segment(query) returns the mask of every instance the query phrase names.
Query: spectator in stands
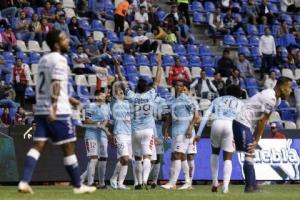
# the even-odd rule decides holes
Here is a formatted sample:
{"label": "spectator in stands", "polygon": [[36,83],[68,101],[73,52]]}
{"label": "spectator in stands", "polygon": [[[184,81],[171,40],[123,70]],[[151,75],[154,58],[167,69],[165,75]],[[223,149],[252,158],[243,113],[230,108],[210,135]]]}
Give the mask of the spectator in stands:
{"label": "spectator in stands", "polygon": [[296,37],[298,35],[299,31],[298,23],[297,20],[293,20],[292,25],[293,26],[289,29],[289,33],[294,35]]}
{"label": "spectator in stands", "polygon": [[71,35],[67,24],[66,23],[66,16],[64,15],[60,15],[58,20],[55,22],[54,27],[57,30],[64,31],[66,34],[70,39],[70,43],[72,46],[76,46],[80,44],[80,43],[79,39],[75,36]]}
{"label": "spectator in stands", "polygon": [[102,42],[99,48],[100,54],[101,54],[100,59],[101,60],[103,60],[107,62],[108,63],[112,63],[112,59],[111,59],[113,54],[112,53],[110,42],[107,37],[103,37],[102,40]]}
{"label": "spectator in stands", "polygon": [[0,125],[5,127],[9,127],[9,125],[13,125],[14,122],[13,121],[9,113],[9,111],[10,113],[9,108],[5,107],[3,110],[3,113],[1,117]]}
{"label": "spectator in stands", "polygon": [[156,8],[153,6],[152,5],[149,9],[148,15],[149,23],[149,25],[150,23],[152,27],[155,27],[160,26],[160,22],[158,17],[156,13]]}
{"label": "spectator in stands", "polygon": [[233,15],[232,16],[232,12],[231,8],[229,8],[226,13],[226,14],[223,19],[223,23],[226,30],[227,28],[227,32],[229,32],[233,34],[235,32],[241,27],[242,27],[241,19],[235,19]]}
{"label": "spectator in stands", "polygon": [[4,32],[1,33],[3,46],[6,51],[10,51],[14,50],[17,51],[20,49],[17,46],[17,41],[15,35],[10,26],[9,26],[5,27],[5,28]]}
{"label": "spectator in stands", "polygon": [[15,118],[15,124],[18,125],[25,125],[26,114],[25,111],[22,107],[18,107],[17,110]]}
{"label": "spectator in stands", "polygon": [[190,32],[190,30],[189,26],[185,23],[185,19],[181,17],[179,18],[179,22],[177,26],[176,27],[176,32],[177,38],[179,43],[183,44],[187,44],[191,42],[192,40]]}
{"label": "spectator in stands", "polygon": [[164,41],[166,40],[167,34],[166,32],[162,27],[158,26],[159,27],[154,27],[152,28],[152,32],[154,36],[154,39]]}
{"label": "spectator in stands", "polygon": [[177,0],[178,6],[178,10],[181,16],[184,16],[188,27],[189,25],[190,27],[190,18],[188,9],[189,5],[189,0]]}
{"label": "spectator in stands", "polygon": [[220,5],[222,9],[222,12],[226,12],[228,9],[232,7],[231,5],[231,1],[229,0],[221,0],[221,4]]}
{"label": "spectator in stands", "polygon": [[66,13],[63,9],[63,6],[61,2],[56,2],[55,7],[55,15],[56,19],[58,19],[60,15],[66,15]]}
{"label": "spectator in stands", "polygon": [[1,13],[0,15],[0,27],[3,28],[7,27],[9,25],[9,21],[8,23],[7,19],[1,17]]}
{"label": "spectator in stands", "polygon": [[132,30],[131,28],[127,28],[125,31],[125,35],[123,40],[123,44],[124,52],[128,54],[132,54],[134,53],[136,48],[136,44],[134,42],[132,35]]}
{"label": "spectator in stands", "polygon": [[6,62],[3,56],[1,54],[0,56],[0,81],[4,81],[6,76],[12,73],[10,69],[6,67]]}
{"label": "spectator in stands", "polygon": [[47,19],[50,22],[54,22],[56,18],[55,11],[55,10],[52,6],[50,1],[46,1],[44,7],[41,12],[42,17]]}
{"label": "spectator in stands", "polygon": [[269,28],[266,28],[265,30],[265,34],[262,36],[261,37],[259,43],[259,50],[260,54],[262,57],[262,62],[261,75],[261,79],[263,79],[264,75],[265,74],[269,73],[269,69],[272,67],[273,61],[273,56],[277,55],[276,54],[276,47],[274,38],[271,34],[271,32]]}
{"label": "spectator in stands", "polygon": [[272,12],[270,10],[268,6],[268,0],[262,0],[261,5],[259,7],[259,16],[261,17],[266,16],[267,20],[269,25],[272,25],[274,20],[274,16]]}
{"label": "spectator in stands", "polygon": [[12,23],[12,18],[13,20],[14,16],[15,18],[18,11],[17,6],[13,4],[13,0],[2,0],[0,6],[0,15],[1,17],[9,19],[10,23]]}
{"label": "spectator in stands", "polygon": [[280,26],[277,31],[276,35],[277,37],[281,37],[289,33],[289,29],[287,23],[283,20],[282,19]]}
{"label": "spectator in stands", "polygon": [[124,30],[125,17],[126,17],[129,7],[132,3],[132,0],[124,0],[124,1],[118,4],[115,10],[114,20],[115,24],[115,28],[114,33],[115,31],[118,35],[121,31],[122,33]]}
{"label": "spectator in stands", "polygon": [[245,8],[246,19],[248,19],[248,22],[251,24],[255,24],[253,25],[257,24],[257,19],[259,11],[259,9],[257,5],[256,6],[256,1],[254,0],[249,0],[248,3],[248,4]]}
{"label": "spectator in stands", "polygon": [[31,21],[30,29],[36,34],[40,31],[41,27],[40,21],[39,20],[39,16],[36,14],[34,14],[32,18],[32,23]]}
{"label": "spectator in stands", "polygon": [[148,37],[144,35],[144,32],[142,28],[140,27],[137,32],[137,36],[134,37],[133,40],[136,43],[138,52],[149,53],[149,52],[153,52],[155,53],[157,51],[158,43],[157,41],[152,41],[152,43]]}
{"label": "spectator in stands", "polygon": [[285,62],[287,62],[284,58],[282,54],[282,48],[281,46],[277,46],[276,49],[276,54],[274,58],[273,59],[273,66],[274,66],[280,69],[284,68],[284,65],[285,67],[287,63]]}
{"label": "spectator in stands", "polygon": [[34,40],[35,36],[35,34],[34,32],[30,30],[30,26],[31,22],[26,17],[26,13],[23,11],[21,11],[20,14],[20,18],[17,19],[16,24],[16,36],[18,40],[22,40],[26,42],[28,42],[30,40]]}
{"label": "spectator in stands", "polygon": [[16,100],[23,108],[25,104],[25,91],[28,85],[31,78],[30,75],[30,71],[29,66],[25,63],[22,62],[22,59],[18,58],[17,58],[15,66],[13,68],[13,81],[14,87],[16,94]]}
{"label": "spectator in stands", "polygon": [[177,5],[172,5],[171,8],[170,13],[166,15],[165,19],[166,18],[172,18],[173,22],[174,22],[174,25],[178,25],[177,24],[179,20],[179,17]]}
{"label": "spectator in stands", "polygon": [[236,62],[235,65],[239,70],[241,74],[240,74],[242,78],[254,77],[254,74],[252,65],[249,61],[245,56],[244,53],[239,53],[239,57]]}
{"label": "spectator in stands", "polygon": [[224,49],[223,51],[223,55],[219,60],[217,64],[217,71],[220,72],[222,77],[228,77],[236,67],[235,66],[233,61],[230,57],[230,51],[228,49]]}
{"label": "spectator in stands", "polygon": [[169,71],[168,83],[169,85],[173,85],[177,80],[184,80],[186,82],[191,82],[191,78],[189,74],[183,65],[181,65],[179,57],[176,57],[175,59],[175,63],[171,68]]}
{"label": "spectator in stands", "polygon": [[217,33],[221,33],[222,34],[227,32],[227,31],[224,27],[223,21],[221,15],[221,9],[218,7],[214,13],[210,13],[209,16],[208,20],[209,30],[212,34],[213,36],[213,40],[215,46],[216,44],[216,37]]}
{"label": "spectator in stands", "polygon": [[211,80],[206,77],[206,71],[202,69],[200,79],[196,79],[190,86],[190,88],[195,88],[195,92],[197,97],[210,99],[210,100],[214,99],[217,95],[217,91],[218,91],[214,84],[211,81]]}
{"label": "spectator in stands", "polygon": [[53,29],[53,25],[49,23],[48,22],[46,18],[42,18],[41,21],[40,29],[39,30],[36,34],[38,39],[39,44],[42,46],[43,41],[45,41],[47,33]]}
{"label": "spectator in stands", "polygon": [[219,96],[221,96],[225,95],[225,91],[226,87],[225,88],[225,83],[222,78],[221,74],[219,72],[215,72],[214,75],[214,80],[212,82],[216,88],[218,92]]}
{"label": "spectator in stands", "polygon": [[240,77],[240,71],[238,69],[234,69],[231,76],[230,75],[226,81],[226,86],[232,85],[236,85],[241,86],[241,81],[242,83],[243,79],[244,78]]}
{"label": "spectator in stands", "polygon": [[82,45],[78,45],[77,48],[77,53],[74,53],[72,57],[73,65],[73,73],[74,73],[78,75],[85,74],[94,73],[93,71],[88,68],[87,67],[88,64],[90,64],[90,61],[87,54],[85,52],[84,54],[84,49]]}
{"label": "spectator in stands", "polygon": [[85,53],[86,53],[93,64],[97,63],[101,54],[99,50],[99,48],[94,39],[93,40],[93,36],[88,36],[87,38],[87,42],[84,47],[85,51]]}
{"label": "spectator in stands", "polygon": [[2,82],[1,80],[0,89],[0,108],[6,107],[11,108],[16,108],[20,105],[14,101],[13,100],[15,97],[15,92],[11,86],[9,85],[4,84],[3,80]]}
{"label": "spectator in stands", "polygon": [[142,27],[145,31],[149,31],[150,26],[148,20],[148,13],[146,12],[146,8],[143,6],[141,6],[138,12],[135,13],[134,18],[134,22],[132,23],[132,27],[135,29],[139,28],[137,27]]}
{"label": "spectator in stands", "polygon": [[68,24],[68,28],[71,36],[77,39],[74,40],[78,40],[82,42],[86,39],[85,31],[80,27],[78,20],[76,17],[72,17],[70,23]]}
{"label": "spectator in stands", "polygon": [[[78,0],[77,2],[76,9],[77,7],[77,12],[79,17],[88,17],[90,19],[96,19],[96,17],[93,17],[97,15],[95,14],[91,11],[90,10],[88,6],[89,3],[88,0]],[[95,2],[97,1],[93,1],[91,2]]]}
{"label": "spectator in stands", "polygon": [[148,2],[145,0],[133,0],[132,2],[133,12],[137,12],[139,11],[141,6],[145,7],[147,13],[148,9]]}
{"label": "spectator in stands", "polygon": [[266,89],[274,88],[277,82],[276,78],[276,74],[275,71],[271,71],[268,78],[265,80],[264,87]]}
{"label": "spectator in stands", "polygon": [[280,3],[280,10],[283,12],[288,12],[286,11],[291,12],[294,10],[294,0],[281,0]]}
{"label": "spectator in stands", "polygon": [[281,133],[278,131],[276,123],[271,123],[271,138],[274,139],[286,139],[286,136],[282,133]]}

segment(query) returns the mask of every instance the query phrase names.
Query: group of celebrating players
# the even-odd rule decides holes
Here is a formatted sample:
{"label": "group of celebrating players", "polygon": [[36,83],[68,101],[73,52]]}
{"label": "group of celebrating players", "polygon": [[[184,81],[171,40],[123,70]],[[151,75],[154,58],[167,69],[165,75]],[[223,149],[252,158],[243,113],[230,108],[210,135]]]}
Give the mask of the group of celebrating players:
{"label": "group of celebrating players", "polygon": [[[158,67],[154,81],[150,78],[141,76],[134,92],[128,86],[125,78],[121,72],[119,63],[115,60],[115,69],[118,80],[112,84],[113,101],[109,104],[105,104],[105,94],[100,91],[95,91],[95,102],[86,106],[85,111],[86,115],[85,120],[86,127],[85,142],[89,160],[86,172],[80,176],[77,159],[75,153],[75,143],[76,138],[71,123],[71,106],[80,107],[80,101],[68,96],[68,89],[69,67],[63,54],[67,52],[69,47],[69,41],[63,32],[55,30],[48,33],[46,40],[52,52],[41,58],[38,69],[35,115],[37,127],[33,138],[34,142],[25,159],[23,175],[18,187],[19,192],[26,193],[34,193],[29,185],[35,166],[49,138],[51,138],[53,144],[62,146],[64,154],[64,164],[71,179],[75,194],[92,193],[97,189],[93,186],[95,170],[98,163],[99,187],[105,188],[105,178],[106,164],[108,156],[107,149],[108,140],[112,140],[117,149],[118,160],[113,175],[110,179],[110,186],[115,189],[129,189],[124,183],[128,168],[128,162],[132,160],[135,183],[134,189],[147,189],[148,178],[152,168],[153,172],[152,188],[156,187],[160,168],[160,160],[163,153],[163,143],[166,138],[172,137],[172,162],[170,170],[170,178],[167,184],[160,186],[164,189],[175,189],[179,174],[182,168],[185,176],[185,184],[178,189],[191,189],[195,167],[194,156],[197,152],[197,144],[211,113],[215,114],[211,129],[211,138],[212,154],[211,158],[212,192],[216,192],[219,186],[218,179],[219,153],[222,148],[224,155],[224,172],[222,192],[227,194],[232,168],[231,158],[234,151],[245,151],[245,160],[243,166],[243,170],[245,178],[245,192],[255,192],[259,190],[256,183],[254,164],[254,152],[271,112],[277,107],[280,98],[287,98],[291,92],[291,79],[284,77],[279,78],[274,89],[265,90],[244,101],[240,100],[241,90],[238,86],[228,86],[226,95],[216,98],[200,120],[198,102],[189,95],[188,85],[182,80],[175,82],[175,96],[165,99],[158,96],[155,89],[160,84],[161,70],[161,57],[157,56]],[[112,115],[113,129],[112,134],[108,130],[107,125]],[[195,125],[200,123],[199,130],[195,132]],[[83,184],[86,179],[87,185]]]}

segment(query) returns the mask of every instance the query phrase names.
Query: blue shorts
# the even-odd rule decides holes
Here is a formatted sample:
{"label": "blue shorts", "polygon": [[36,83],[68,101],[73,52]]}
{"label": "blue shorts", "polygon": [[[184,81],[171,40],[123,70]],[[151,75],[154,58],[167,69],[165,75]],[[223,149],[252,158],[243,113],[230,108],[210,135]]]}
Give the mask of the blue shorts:
{"label": "blue shorts", "polygon": [[249,127],[246,126],[235,120],[233,120],[233,126],[232,124],[234,138],[236,149],[236,151],[242,151],[247,152],[247,150],[248,144],[253,143],[253,135]]}
{"label": "blue shorts", "polygon": [[68,115],[63,115],[57,116],[57,120],[53,121],[55,122],[49,123],[47,121],[47,116],[45,115],[38,115],[40,116],[35,116],[36,126],[36,130],[34,134],[33,140],[36,141],[46,141],[50,138],[51,139],[53,144],[56,145],[61,145],[67,143],[76,141],[76,137],[72,125],[71,117]]}

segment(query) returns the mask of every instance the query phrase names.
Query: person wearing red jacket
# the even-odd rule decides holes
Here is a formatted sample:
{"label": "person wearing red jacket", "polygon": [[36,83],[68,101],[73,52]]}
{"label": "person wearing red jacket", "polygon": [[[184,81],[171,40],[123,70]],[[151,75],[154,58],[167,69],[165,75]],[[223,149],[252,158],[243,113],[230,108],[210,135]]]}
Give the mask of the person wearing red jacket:
{"label": "person wearing red jacket", "polygon": [[272,123],[271,126],[271,131],[272,139],[286,139],[286,136],[282,133],[278,132],[278,131],[276,123]]}
{"label": "person wearing red jacket", "polygon": [[17,46],[17,42],[14,32],[13,32],[11,27],[10,26],[6,26],[4,32],[1,33],[2,41],[4,48],[7,51],[12,51],[13,48],[16,52],[17,51],[19,50]]}
{"label": "person wearing red jacket", "polygon": [[181,65],[180,60],[178,57],[176,58],[175,59],[175,65],[173,65],[169,72],[168,83],[170,85],[172,85],[175,81],[180,80],[182,80],[186,82],[191,82],[191,78],[189,74],[185,68],[185,67]]}

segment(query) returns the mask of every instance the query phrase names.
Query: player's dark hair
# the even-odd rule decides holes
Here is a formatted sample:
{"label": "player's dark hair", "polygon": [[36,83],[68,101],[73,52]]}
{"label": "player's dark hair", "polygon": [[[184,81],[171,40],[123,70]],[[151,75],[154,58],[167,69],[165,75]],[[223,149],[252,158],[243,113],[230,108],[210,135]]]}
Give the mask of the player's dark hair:
{"label": "player's dark hair", "polygon": [[136,90],[138,93],[142,93],[146,92],[149,88],[149,86],[146,80],[142,79],[139,79],[137,85]]}
{"label": "player's dark hair", "polygon": [[59,43],[59,37],[62,32],[63,31],[57,30],[51,30],[53,31],[49,31],[46,36],[46,42],[49,47],[52,50],[50,51],[54,51],[55,49],[55,45],[58,41]]}
{"label": "player's dark hair", "polygon": [[173,87],[175,87],[179,81],[180,82],[184,84],[183,85],[189,89],[190,89],[190,85],[189,82],[182,80],[176,80],[172,82]]}
{"label": "player's dark hair", "polygon": [[94,95],[96,96],[101,95],[99,94],[106,92],[104,91],[105,89],[103,87],[102,89],[98,90],[95,91]]}
{"label": "player's dark hair", "polygon": [[242,95],[242,91],[240,87],[241,86],[235,85],[229,85],[226,89],[226,95],[233,96],[237,98],[240,98]]}
{"label": "player's dark hair", "polygon": [[288,82],[292,82],[292,79],[288,77],[283,76],[279,77],[279,79],[277,81],[276,86],[284,85],[284,84]]}

